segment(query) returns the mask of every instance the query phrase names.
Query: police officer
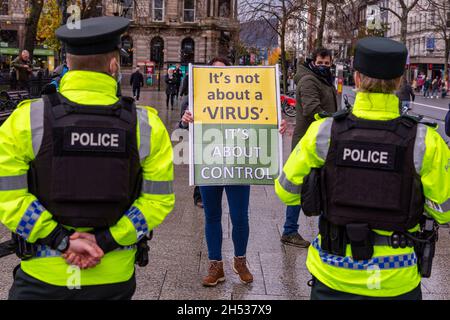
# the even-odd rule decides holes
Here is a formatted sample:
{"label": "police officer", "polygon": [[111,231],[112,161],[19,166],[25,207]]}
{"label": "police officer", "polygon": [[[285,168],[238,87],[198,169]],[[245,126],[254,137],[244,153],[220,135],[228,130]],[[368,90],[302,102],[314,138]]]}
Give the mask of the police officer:
{"label": "police officer", "polygon": [[57,37],[66,44],[68,71],[61,79],[59,93],[44,95],[42,99],[23,101],[0,129],[0,221],[17,236],[22,260],[15,273],[14,281],[9,295],[11,299],[130,299],[135,291],[134,264],[138,246],[153,229],[161,223],[174,206],[172,146],[166,129],[153,107],[135,107],[133,99],[125,97],[118,99],[116,93],[120,69],[118,61],[120,35],[127,30],[130,20],[120,17],[102,17],[82,20],[80,29],[72,29],[62,26],[56,32]]}
{"label": "police officer", "polygon": [[433,128],[408,117],[399,115],[398,99],[394,94],[400,83],[407,56],[405,45],[386,38],[370,37],[362,39],[357,43],[354,57],[355,81],[358,91],[352,113],[339,113],[314,122],[291,154],[275,184],[275,190],[280,199],[288,205],[297,205],[306,200],[305,183],[319,168],[321,214],[319,220],[319,234],[309,249],[306,265],[313,276],[311,299],[371,299],[384,298],[407,299],[421,299],[421,274],[429,276],[430,262],[433,255],[432,242],[419,238],[429,229],[430,240],[435,237],[432,220],[424,218],[423,210],[440,224],[450,222],[450,176],[449,165],[450,151],[441,137]]}

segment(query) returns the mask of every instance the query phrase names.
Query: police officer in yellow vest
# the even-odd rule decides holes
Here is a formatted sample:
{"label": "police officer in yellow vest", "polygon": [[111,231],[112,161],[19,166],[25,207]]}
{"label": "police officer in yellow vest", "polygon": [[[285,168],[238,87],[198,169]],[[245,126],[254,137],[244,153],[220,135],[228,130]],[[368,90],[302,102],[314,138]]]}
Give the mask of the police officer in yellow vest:
{"label": "police officer in yellow vest", "polygon": [[82,20],[80,30],[61,26],[56,32],[57,37],[66,44],[69,71],[62,77],[59,93],[44,95],[42,99],[23,101],[0,129],[0,221],[14,233],[19,245],[18,251],[22,259],[15,271],[14,282],[9,295],[9,299],[131,299],[136,287],[134,272],[135,259],[140,259],[146,254],[137,248],[146,246],[143,242],[153,229],[162,222],[174,207],[172,146],[165,127],[153,107],[135,107],[133,99],[124,97],[117,99],[116,92],[120,71],[118,47],[121,35],[128,27],[130,20],[118,17],[102,17]]}
{"label": "police officer in yellow vest", "polygon": [[[310,247],[306,264],[313,277],[311,299],[421,299],[421,277],[430,275],[437,226],[434,222],[441,224],[450,222],[450,153],[449,148],[434,128],[409,117],[399,117],[398,99],[394,94],[400,83],[407,56],[406,47],[402,44],[386,38],[371,37],[362,39],[357,43],[354,57],[355,81],[358,90],[351,114],[341,112],[314,122],[291,154],[275,184],[276,193],[283,202],[288,205],[308,204],[311,213],[319,213],[319,234]],[[315,193],[308,189],[319,185]]]}

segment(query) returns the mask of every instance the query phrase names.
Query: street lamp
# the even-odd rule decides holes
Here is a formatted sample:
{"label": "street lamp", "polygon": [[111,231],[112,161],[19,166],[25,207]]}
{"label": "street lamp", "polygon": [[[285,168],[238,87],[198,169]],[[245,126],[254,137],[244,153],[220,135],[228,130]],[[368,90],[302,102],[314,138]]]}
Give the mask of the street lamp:
{"label": "street lamp", "polygon": [[113,15],[116,16],[122,16],[124,8],[124,5],[123,0],[112,0],[113,10]]}

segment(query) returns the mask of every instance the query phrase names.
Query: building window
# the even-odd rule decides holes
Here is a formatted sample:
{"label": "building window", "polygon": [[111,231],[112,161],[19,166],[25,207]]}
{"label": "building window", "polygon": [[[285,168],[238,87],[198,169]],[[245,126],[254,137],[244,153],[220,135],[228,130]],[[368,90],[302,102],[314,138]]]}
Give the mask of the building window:
{"label": "building window", "polygon": [[9,0],[0,0],[0,15],[8,15],[9,9]]}
{"label": "building window", "polygon": [[127,57],[121,56],[120,58],[121,66],[128,67],[132,67],[133,63],[133,43],[132,38],[128,35],[124,35],[121,40],[122,48],[127,52],[129,56]]}
{"label": "building window", "polygon": [[184,63],[193,63],[195,57],[194,53],[195,49],[195,43],[193,39],[191,38],[186,38],[182,40],[181,49],[181,62]]}
{"label": "building window", "polygon": [[123,6],[123,11],[122,16],[131,20],[132,18],[133,20],[133,8],[134,0],[122,0]]}
{"label": "building window", "polygon": [[153,0],[153,21],[163,21],[164,17],[164,0]]}
{"label": "building window", "polygon": [[18,32],[15,30],[0,30],[0,47],[10,47],[15,48],[13,47],[18,47]]}
{"label": "building window", "polygon": [[231,5],[230,0],[219,0],[219,17],[223,17],[228,18],[230,17],[231,9]]}
{"label": "building window", "polygon": [[151,41],[151,58],[150,56],[151,61],[155,62],[155,66],[162,67],[164,63],[164,42],[162,38],[160,37],[154,37]]}
{"label": "building window", "polygon": [[183,17],[184,22],[194,22],[195,18],[195,0],[184,0],[184,19]]}
{"label": "building window", "polygon": [[211,1],[213,0],[207,0],[207,17],[211,17]]}

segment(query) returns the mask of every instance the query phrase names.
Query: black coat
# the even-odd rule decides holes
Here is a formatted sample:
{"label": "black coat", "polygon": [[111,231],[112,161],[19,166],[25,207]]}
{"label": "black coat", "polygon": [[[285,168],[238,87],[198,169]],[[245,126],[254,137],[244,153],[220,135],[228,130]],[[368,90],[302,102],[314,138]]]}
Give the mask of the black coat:
{"label": "black coat", "polygon": [[411,86],[411,85],[403,83],[400,88],[397,92],[397,95],[400,101],[414,101],[415,99],[415,95]]}
{"label": "black coat", "polygon": [[183,74],[181,70],[179,69],[175,69],[173,75],[176,79],[177,86],[179,87],[181,85],[182,77],[183,79]]}
{"label": "black coat", "polygon": [[137,87],[143,87],[144,83],[144,79],[142,73],[141,73],[138,71],[137,71],[133,73],[132,74],[130,78],[130,84],[131,86],[136,88]]}
{"label": "black coat", "polygon": [[182,96],[186,96],[188,95],[189,87],[189,79],[187,74],[183,79],[180,91],[180,95]]}
{"label": "black coat", "polygon": [[175,95],[177,92],[177,81],[175,77],[173,77],[170,79],[168,75],[165,76],[166,90],[166,94],[170,94]]}

